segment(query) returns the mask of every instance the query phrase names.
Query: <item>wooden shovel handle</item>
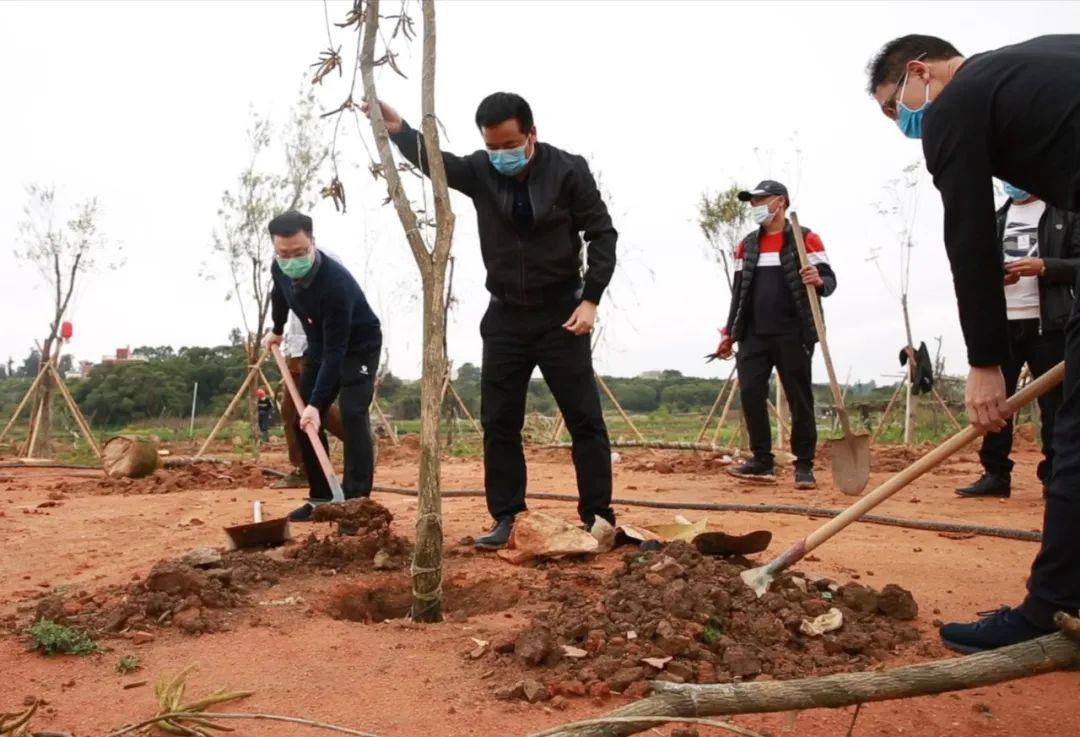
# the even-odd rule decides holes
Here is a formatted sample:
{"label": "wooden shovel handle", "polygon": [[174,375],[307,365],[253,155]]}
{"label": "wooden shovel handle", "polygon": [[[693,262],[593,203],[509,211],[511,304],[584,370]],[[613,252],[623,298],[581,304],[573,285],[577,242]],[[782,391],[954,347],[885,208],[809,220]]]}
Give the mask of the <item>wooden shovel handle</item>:
{"label": "wooden shovel handle", "polygon": [[[804,541],[802,556],[814,549],[885,500],[932,469],[980,436],[980,432],[970,424],[937,447],[857,501],[840,514],[810,534]],[[1009,412],[1016,412],[1062,382],[1066,366],[1063,361],[1008,399]]]}
{"label": "wooden shovel handle", "polygon": [[[805,284],[815,326],[829,378],[831,390],[845,437],[852,437],[852,432],[843,397],[840,391],[827,342],[824,323],[818,295],[816,288]],[[801,266],[810,266],[803,235],[797,215],[794,211],[789,214]]]}
{"label": "wooden shovel handle", "polygon": [[[275,344],[271,349],[272,353],[297,412],[301,414],[306,407],[296,386],[286,361],[281,352],[279,346]],[[327,481],[332,485],[336,479],[336,475],[316,430],[310,424],[303,428],[309,438]]]}

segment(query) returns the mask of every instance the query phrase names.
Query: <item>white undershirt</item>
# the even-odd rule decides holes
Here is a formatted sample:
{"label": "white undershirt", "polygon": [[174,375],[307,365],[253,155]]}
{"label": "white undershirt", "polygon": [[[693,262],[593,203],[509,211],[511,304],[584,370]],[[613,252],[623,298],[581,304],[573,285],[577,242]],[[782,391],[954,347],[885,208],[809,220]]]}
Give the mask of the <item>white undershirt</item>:
{"label": "white undershirt", "polygon": [[[1039,257],[1038,224],[1045,211],[1045,204],[1041,199],[1025,204],[1012,203],[1007,213],[1003,240],[1004,260],[1006,264],[1024,257]],[[1020,277],[1017,283],[1005,286],[1008,320],[1036,319],[1040,318],[1040,306],[1038,276]]]}

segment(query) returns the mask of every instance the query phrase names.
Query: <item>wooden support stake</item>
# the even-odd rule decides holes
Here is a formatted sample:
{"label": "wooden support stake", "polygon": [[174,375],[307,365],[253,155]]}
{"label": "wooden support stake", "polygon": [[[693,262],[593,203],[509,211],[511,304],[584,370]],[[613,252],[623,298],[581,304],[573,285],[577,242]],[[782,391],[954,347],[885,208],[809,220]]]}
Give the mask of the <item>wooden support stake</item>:
{"label": "wooden support stake", "polygon": [[734,379],[737,367],[733,367],[729,376],[718,393],[709,411],[695,442],[702,443],[707,433],[712,420],[723,399],[725,393],[729,388]]}
{"label": "wooden support stake", "polygon": [[66,403],[77,427],[83,435],[88,444],[97,457],[101,460],[102,454],[101,449],[93,435],[89,425],[63,380],[55,364],[50,363],[49,367],[60,392]]}
{"label": "wooden support stake", "polygon": [[383,412],[377,398],[373,396],[372,406],[391,441],[392,445],[396,447],[399,443],[396,430],[389,420]]}
{"label": "wooden support stake", "polygon": [[944,410],[949,419],[956,429],[958,430],[962,429],[962,426],[953,413],[943,397],[941,396],[936,387],[932,387],[931,392]]}
{"label": "wooden support stake", "polygon": [[10,420],[0,433],[0,442],[5,437],[11,428],[16,422],[22,411],[34,395],[37,388],[42,378],[44,371],[39,368],[39,371],[25,394],[15,410]]}
{"label": "wooden support stake", "polygon": [[560,411],[556,413],[555,424],[550,441],[550,443],[557,443],[561,435],[564,424],[564,419]]}
{"label": "wooden support stake", "polygon": [[619,413],[623,419],[641,441],[645,441],[644,437],[622,407],[615,396],[598,372],[594,371],[594,375],[597,381]]}
{"label": "wooden support stake", "polygon": [[732,382],[730,390],[726,401],[717,424],[713,439],[713,444],[717,445],[721,431],[724,426],[735,397],[739,388],[739,380],[737,375]]}
{"label": "wooden support stake", "polygon": [[265,358],[265,351],[259,358],[255,366],[251,367],[240,387],[230,402],[225,411],[219,419],[193,458],[200,458],[205,452],[216,435],[231,415],[256,376],[256,370]]}
{"label": "wooden support stake", "polygon": [[898,398],[901,391],[905,386],[906,381],[902,380],[898,385],[886,407],[880,420],[877,428],[872,435],[871,442],[876,442],[883,430],[894,405]]}
{"label": "wooden support stake", "polygon": [[481,436],[484,434],[479,424],[472,415],[452,382],[449,382],[449,388],[460,408],[473,427],[474,431]]}

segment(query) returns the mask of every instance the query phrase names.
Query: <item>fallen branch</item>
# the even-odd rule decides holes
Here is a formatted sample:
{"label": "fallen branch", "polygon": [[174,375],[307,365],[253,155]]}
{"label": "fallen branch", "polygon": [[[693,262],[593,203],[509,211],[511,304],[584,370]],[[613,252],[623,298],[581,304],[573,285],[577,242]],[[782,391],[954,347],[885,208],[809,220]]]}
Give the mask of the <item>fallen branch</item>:
{"label": "fallen branch", "polygon": [[135,731],[164,719],[169,720],[181,721],[191,718],[206,720],[265,720],[285,722],[329,730],[351,735],[355,737],[378,737],[374,734],[351,729],[337,725],[302,718],[260,713],[229,713],[207,712],[181,712],[162,714],[134,725],[129,726],[111,733],[106,737],[118,737]]}
{"label": "fallen branch", "polygon": [[760,733],[739,726],[729,722],[724,722],[702,718],[688,717],[673,717],[669,716],[661,717],[637,716],[635,717],[611,717],[583,720],[570,723],[548,730],[530,735],[530,737],[547,737],[561,732],[569,728],[575,728],[616,724],[633,724],[652,723],[663,724],[675,722],[680,723],[696,724],[713,727],[731,732],[746,737],[764,737]]}
{"label": "fallen branch", "polygon": [[1080,668],[1080,638],[1080,621],[1060,613],[1055,620],[1063,631],[1007,647],[962,657],[871,673],[854,673],[793,680],[705,685],[679,685],[662,682],[652,682],[654,695],[615,710],[598,721],[607,723],[579,726],[569,725],[529,735],[535,737],[622,737],[647,730],[660,718],[703,717],[738,714],[794,711],[817,708],[838,708],[856,704],[935,694],[979,687],[1056,671]]}
{"label": "fallen branch", "polygon": [[[679,441],[637,440],[612,440],[609,445],[614,448],[636,448],[670,450],[687,450],[731,454],[736,453],[735,449],[718,445],[714,443]],[[565,442],[552,442],[547,447],[564,448],[571,448],[573,443]]]}

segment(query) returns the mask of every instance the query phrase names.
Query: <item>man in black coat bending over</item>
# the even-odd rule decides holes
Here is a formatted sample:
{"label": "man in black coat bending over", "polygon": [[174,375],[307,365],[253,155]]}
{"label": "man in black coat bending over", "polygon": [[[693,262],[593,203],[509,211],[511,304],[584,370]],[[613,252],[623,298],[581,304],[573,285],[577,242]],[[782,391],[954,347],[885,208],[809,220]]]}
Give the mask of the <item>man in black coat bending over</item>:
{"label": "man in black coat bending over", "polygon": [[[908,35],[888,42],[870,63],[868,90],[884,115],[896,122],[904,136],[921,140],[927,166],[941,195],[944,211],[944,243],[951,268],[970,369],[966,389],[966,403],[972,425],[984,432],[1003,430],[1010,416],[1002,367],[1010,360],[1002,245],[997,233],[992,177],[997,177],[1059,209],[1080,212],[1080,35],[1045,36],[967,57],[944,39],[926,35]],[[1003,607],[975,622],[945,624],[940,631],[945,645],[962,652],[975,652],[1014,644],[1054,631],[1053,614],[1060,610],[1075,615],[1080,605],[1080,314],[1074,307],[1066,327],[1064,399],[1055,421],[1053,466],[1047,487],[1042,546],[1032,565],[1025,600],[1016,608]]]}
{"label": "man in black coat bending over", "polygon": [[337,397],[344,434],[345,467],[342,486],[346,500],[371,495],[374,460],[369,415],[382,343],[381,326],[356,280],[340,263],[323,255],[314,244],[312,218],[297,212],[286,212],[268,223],[276,257],[272,267],[272,331],[266,341],[267,348],[281,343],[289,310],[301,320],[307,340],[299,391],[306,406],[297,421],[297,433],[310,487],[309,501],[289,515],[290,521],[310,521],[314,506],[331,501],[333,495],[304,428],[314,426],[324,447],[329,447],[323,426],[326,414]]}
{"label": "man in black coat bending over", "polygon": [[[590,339],[598,305],[614,271],[617,234],[585,159],[538,141],[531,108],[523,98],[513,93],[495,93],[481,101],[474,119],[487,148],[465,156],[442,153],[449,186],[469,196],[475,205],[490,304],[479,328],[484,341],[481,387],[486,499],[495,524],[490,533],[475,540],[478,548],[501,548],[509,538],[515,514],[526,510],[526,469],[521,437],[528,386],[534,368],[539,367],[553,394],[573,439],[572,455],[578,481],[580,519],[590,527],[599,516],[614,524],[610,446],[593,372]],[[382,116],[395,144],[408,160],[428,172],[421,134],[410,127],[392,107],[380,102]],[[582,234],[588,243],[586,265],[582,258]]]}

